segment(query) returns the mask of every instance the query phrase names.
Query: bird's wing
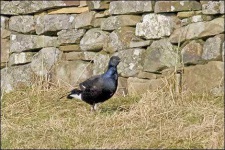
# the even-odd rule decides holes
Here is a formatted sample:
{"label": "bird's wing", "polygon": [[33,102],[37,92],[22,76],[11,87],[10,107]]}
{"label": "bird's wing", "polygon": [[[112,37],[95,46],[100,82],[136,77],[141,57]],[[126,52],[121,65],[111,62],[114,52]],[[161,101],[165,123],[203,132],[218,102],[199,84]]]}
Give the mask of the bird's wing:
{"label": "bird's wing", "polygon": [[97,89],[102,87],[103,82],[101,78],[101,75],[98,75],[94,76],[79,84],[81,90],[83,91],[88,89],[89,90]]}

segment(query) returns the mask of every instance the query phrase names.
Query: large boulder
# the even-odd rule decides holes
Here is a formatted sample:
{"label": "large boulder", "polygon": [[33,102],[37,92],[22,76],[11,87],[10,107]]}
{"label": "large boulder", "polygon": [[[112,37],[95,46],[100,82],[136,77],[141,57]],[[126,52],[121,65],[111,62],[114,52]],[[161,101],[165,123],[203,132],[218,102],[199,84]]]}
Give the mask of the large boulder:
{"label": "large boulder", "polygon": [[216,61],[212,61],[207,64],[203,65],[199,65],[187,67],[184,68],[184,72],[182,76],[183,80],[182,78],[183,83],[182,83],[184,92],[185,91],[198,92],[206,92],[211,90],[216,87],[223,87],[224,85],[224,62]]}
{"label": "large boulder", "polygon": [[84,29],[73,29],[69,30],[61,30],[61,31],[57,33],[59,42],[60,45],[64,45],[70,43],[74,43],[79,44],[81,39],[85,33],[87,31]]}
{"label": "large boulder", "polygon": [[81,50],[86,51],[96,51],[94,52],[102,50],[103,46],[104,42],[105,43],[109,33],[101,30],[100,28],[93,28],[89,30],[88,30],[83,37],[80,42],[80,46]]}
{"label": "large boulder", "polygon": [[184,45],[182,49],[181,48],[182,62],[185,64],[196,64],[200,61],[202,60],[201,57],[203,49],[203,41],[201,40],[193,40]]}
{"label": "large boulder", "polygon": [[14,16],[10,17],[9,24],[9,29],[13,31],[24,33],[28,33],[35,32],[35,24],[34,17],[29,15],[25,15],[21,16]]}
{"label": "large boulder", "polygon": [[222,49],[223,49],[222,45],[224,41],[224,34],[219,34],[221,35],[217,35],[211,38],[208,38],[204,44],[203,49],[202,58],[205,60],[217,60],[222,61]]}
{"label": "large boulder", "polygon": [[224,33],[224,18],[222,17],[220,17],[207,22],[199,22],[190,24],[184,27],[183,27],[176,29],[175,30],[171,35],[170,37],[170,41],[173,43],[177,43],[182,42],[186,40],[202,38],[202,37],[206,37],[222,33],[223,31]]}
{"label": "large boulder", "polygon": [[136,76],[139,72],[139,71],[143,69],[142,64],[143,52],[144,54],[145,49],[137,48],[133,48],[135,49],[128,49],[120,51],[114,54],[115,56],[119,56],[121,59],[122,60],[118,66],[118,72],[121,76],[126,77]]}
{"label": "large boulder", "polygon": [[73,22],[75,18],[73,15],[70,15],[61,14],[57,15],[40,15],[36,17],[36,33],[39,34],[47,34],[53,32],[57,32],[61,30],[70,29],[72,29],[74,23]]}
{"label": "large boulder", "polygon": [[110,4],[109,10],[110,14],[137,14],[147,12],[153,12],[153,2],[151,1],[111,1]]}
{"label": "large boulder", "polygon": [[144,37],[146,39],[158,39],[163,37],[170,36],[174,29],[175,28],[177,28],[180,22],[180,21],[177,17],[173,15],[168,15],[156,14],[150,13],[152,14],[147,14],[143,16],[143,22],[139,23],[137,23],[136,28],[135,34],[138,36]]}
{"label": "large boulder", "polygon": [[168,67],[172,67],[177,66],[179,65],[180,59],[178,53],[176,53],[176,47],[171,44],[168,39],[163,39],[155,41],[147,48],[144,60],[144,64],[143,66],[144,71],[151,72],[158,72]]}
{"label": "large boulder", "polygon": [[26,14],[31,14],[33,13],[42,11],[47,9],[60,7],[71,6],[76,6],[78,5],[77,2],[72,2],[60,0],[58,1],[1,1],[1,14],[13,15]]}
{"label": "large boulder", "polygon": [[125,49],[126,49],[130,48],[130,44],[131,40],[135,37],[135,28],[131,27],[121,27],[117,29],[110,33],[108,38],[103,47],[103,49],[104,51],[112,53],[118,51]]}
{"label": "large boulder", "polygon": [[195,1],[157,1],[155,4],[154,12],[156,13],[173,12],[183,11],[194,10],[201,10],[201,4],[199,2]]}
{"label": "large boulder", "polygon": [[65,85],[69,85],[72,87],[76,86],[77,85],[81,82],[91,77],[92,75],[92,64],[88,62],[86,62],[79,60],[75,60],[77,61],[66,61],[60,62],[60,63],[56,65],[54,73],[54,80],[59,82],[60,83]]}
{"label": "large boulder", "polygon": [[107,18],[102,22],[101,27],[102,30],[107,30],[111,31],[123,26],[135,26],[139,21],[140,23],[141,17],[142,16],[134,15],[120,15],[118,16],[111,16]]}
{"label": "large boulder", "polygon": [[31,64],[31,68],[34,73],[39,76],[44,76],[50,73],[51,72],[53,67],[58,60],[60,60],[61,56],[62,56],[62,52],[56,48],[54,47],[47,47],[49,48],[44,48],[39,51],[38,53],[33,56]]}
{"label": "large boulder", "polygon": [[10,52],[19,52],[35,50],[45,47],[49,47],[53,46],[54,47],[58,47],[58,41],[57,37],[44,36],[32,35],[15,34],[11,34],[10,39]]}
{"label": "large boulder", "polygon": [[33,74],[30,67],[30,64],[26,64],[28,65],[16,66],[12,67],[8,67],[1,69],[1,91],[4,92],[8,93],[16,89],[22,88],[25,87],[32,85],[33,78]]}
{"label": "large boulder", "polygon": [[93,26],[94,17],[96,12],[92,11],[88,12],[86,12],[76,15],[74,22],[75,22],[75,28],[89,28]]}

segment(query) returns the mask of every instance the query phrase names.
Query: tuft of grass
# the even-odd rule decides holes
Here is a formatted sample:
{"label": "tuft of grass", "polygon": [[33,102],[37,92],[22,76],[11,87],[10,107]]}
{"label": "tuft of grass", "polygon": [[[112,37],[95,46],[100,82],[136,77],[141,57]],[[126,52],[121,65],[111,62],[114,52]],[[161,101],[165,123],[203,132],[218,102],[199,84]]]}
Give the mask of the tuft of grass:
{"label": "tuft of grass", "polygon": [[207,93],[197,94],[199,95],[189,94],[184,94],[176,100],[169,90],[163,89],[153,92],[149,92],[143,95],[130,96],[113,98],[100,105],[98,111],[94,113],[90,111],[90,106],[82,101],[76,100],[69,100],[65,98],[59,100],[60,95],[64,92],[64,88],[52,88],[41,90],[34,87],[3,95],[2,103],[2,123],[1,128],[2,134],[1,143],[1,148],[5,149],[14,148],[29,149],[34,148],[39,149],[62,148],[66,149],[73,148],[81,149],[82,148],[109,148],[111,149],[124,148],[128,149],[133,148],[202,148],[224,149],[224,106],[223,97],[215,97]]}

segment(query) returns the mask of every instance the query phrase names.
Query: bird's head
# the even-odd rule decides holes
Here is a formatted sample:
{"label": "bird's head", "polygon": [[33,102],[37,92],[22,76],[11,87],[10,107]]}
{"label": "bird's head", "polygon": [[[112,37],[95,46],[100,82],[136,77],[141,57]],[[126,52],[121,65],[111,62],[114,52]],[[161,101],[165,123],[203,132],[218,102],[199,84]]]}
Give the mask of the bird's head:
{"label": "bird's head", "polygon": [[109,63],[109,67],[116,67],[120,62],[121,61],[119,57],[117,56],[112,56],[110,59]]}

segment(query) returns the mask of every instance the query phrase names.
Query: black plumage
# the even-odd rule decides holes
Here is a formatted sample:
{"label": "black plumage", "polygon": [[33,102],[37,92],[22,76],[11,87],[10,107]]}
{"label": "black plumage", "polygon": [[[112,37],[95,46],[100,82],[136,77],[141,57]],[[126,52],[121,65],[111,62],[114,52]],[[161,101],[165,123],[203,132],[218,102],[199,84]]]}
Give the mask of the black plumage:
{"label": "black plumage", "polygon": [[107,71],[104,73],[103,74],[94,76],[79,84],[79,88],[81,89],[75,89],[71,91],[67,98],[71,99],[72,98],[77,98],[82,100],[91,105],[94,110],[96,109],[96,104],[103,102],[109,99],[113,96],[116,91],[118,83],[118,79],[117,66],[119,64],[120,60],[121,59],[117,56],[112,56],[109,62]]}

